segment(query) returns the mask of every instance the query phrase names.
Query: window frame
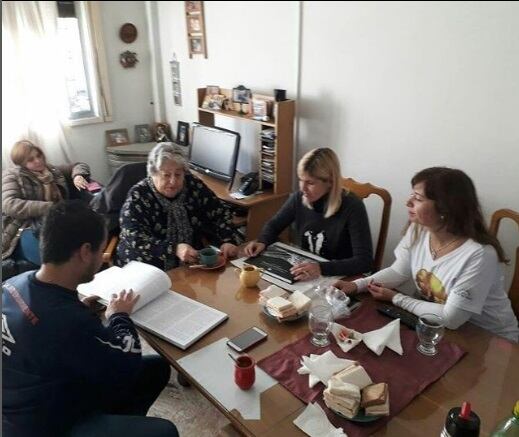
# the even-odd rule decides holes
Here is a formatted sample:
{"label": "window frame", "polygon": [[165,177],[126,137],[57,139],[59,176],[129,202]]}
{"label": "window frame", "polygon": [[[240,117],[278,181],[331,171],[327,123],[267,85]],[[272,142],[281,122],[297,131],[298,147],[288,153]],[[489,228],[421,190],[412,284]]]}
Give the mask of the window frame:
{"label": "window frame", "polygon": [[67,109],[67,115],[64,122],[69,126],[75,126],[99,123],[112,121],[112,112],[106,60],[99,7],[99,2],[81,1],[75,1],[76,13],[78,20],[80,39],[88,91],[91,105],[91,111],[84,111],[73,117],[69,106]]}

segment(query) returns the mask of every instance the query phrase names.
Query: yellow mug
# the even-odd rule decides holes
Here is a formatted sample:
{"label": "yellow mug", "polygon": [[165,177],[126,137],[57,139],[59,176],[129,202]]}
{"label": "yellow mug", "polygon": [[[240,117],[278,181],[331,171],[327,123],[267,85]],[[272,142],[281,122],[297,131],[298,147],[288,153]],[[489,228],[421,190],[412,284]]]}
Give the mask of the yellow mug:
{"label": "yellow mug", "polygon": [[259,280],[261,275],[262,269],[252,265],[244,265],[240,271],[239,277],[240,281],[243,286],[251,288],[251,287],[255,287]]}

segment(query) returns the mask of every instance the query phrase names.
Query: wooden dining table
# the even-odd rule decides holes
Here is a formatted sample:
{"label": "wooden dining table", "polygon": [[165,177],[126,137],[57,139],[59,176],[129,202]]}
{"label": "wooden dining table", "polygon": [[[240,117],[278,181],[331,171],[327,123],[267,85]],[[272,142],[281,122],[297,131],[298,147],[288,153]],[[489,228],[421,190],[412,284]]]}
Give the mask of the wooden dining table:
{"label": "wooden dining table", "polygon": [[[237,430],[248,436],[305,436],[292,422],[307,406],[278,383],[261,394],[261,420],[245,420],[237,410],[229,411],[177,363],[179,359],[224,337],[230,338],[255,325],[268,333],[268,339],[250,350],[249,354],[259,361],[308,334],[308,327],[306,317],[290,323],[282,323],[264,314],[258,302],[258,292],[270,284],[262,279],[255,288],[241,287],[236,269],[230,265],[219,270],[205,270],[182,267],[171,270],[168,274],[172,282],[172,290],[227,313],[229,318],[184,351],[148,332],[140,331],[154,349],[162,355],[226,416]],[[481,436],[489,435],[501,419],[510,415],[514,404],[519,398],[519,346],[468,323],[455,331],[446,331],[445,338],[461,347],[467,354],[438,380],[424,390],[398,414],[373,435],[380,436],[439,436],[449,410],[468,400],[481,420]],[[371,299],[368,293],[361,299]],[[228,383],[233,384],[231,374]]]}

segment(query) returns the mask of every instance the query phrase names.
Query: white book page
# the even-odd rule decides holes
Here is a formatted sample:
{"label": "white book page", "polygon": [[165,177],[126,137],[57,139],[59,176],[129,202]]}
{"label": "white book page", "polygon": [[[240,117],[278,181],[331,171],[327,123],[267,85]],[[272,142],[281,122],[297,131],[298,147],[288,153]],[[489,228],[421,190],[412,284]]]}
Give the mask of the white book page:
{"label": "white book page", "polygon": [[117,294],[124,289],[128,291],[131,289],[136,293],[140,295],[140,297],[134,308],[134,313],[166,291],[171,287],[171,282],[167,274],[154,266],[136,261],[132,261],[122,268],[116,267],[112,267],[96,274],[93,281],[78,286],[78,292],[84,296],[96,295],[102,298],[105,303],[109,302],[113,293]]}
{"label": "white book page", "polygon": [[131,315],[132,320],[138,325],[155,333],[163,338],[184,349],[208,332],[217,325],[227,318],[227,314],[205,305],[174,292],[169,292],[162,295],[145,307]]}

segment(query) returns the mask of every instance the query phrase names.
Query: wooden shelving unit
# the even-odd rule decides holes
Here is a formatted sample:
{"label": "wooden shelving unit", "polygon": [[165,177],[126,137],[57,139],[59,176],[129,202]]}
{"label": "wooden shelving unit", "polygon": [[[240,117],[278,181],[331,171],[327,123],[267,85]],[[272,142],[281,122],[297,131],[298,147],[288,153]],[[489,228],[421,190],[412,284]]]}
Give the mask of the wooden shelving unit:
{"label": "wooden shelving unit", "polygon": [[[274,129],[275,137],[273,142],[274,152],[273,160],[274,168],[273,174],[274,178],[273,187],[271,191],[274,194],[280,194],[289,193],[292,189],[292,176],[294,141],[294,126],[295,104],[295,100],[288,100],[274,103],[275,107],[273,112],[277,117],[268,121],[255,120],[249,115],[230,110],[218,110],[201,108],[206,92],[206,88],[198,88],[198,118],[200,123],[209,126],[215,126],[215,115],[239,119],[245,122],[260,124],[262,131],[269,129]],[[225,95],[230,99],[232,95],[232,89],[220,89],[220,93]],[[258,150],[261,162],[261,150]]]}
{"label": "wooden shelving unit", "polygon": [[[230,197],[226,186],[221,182],[203,175],[199,175],[209,187],[224,201],[244,207],[248,209],[246,238],[250,240],[257,237],[263,225],[282,205],[292,190],[292,178],[294,139],[294,128],[295,100],[288,100],[274,103],[275,106],[273,112],[276,116],[268,121],[255,120],[249,115],[230,110],[218,110],[201,108],[206,92],[206,88],[198,88],[198,122],[207,126],[215,126],[215,115],[239,119],[244,122],[255,123],[261,126],[261,134],[268,130],[273,130],[275,138],[269,142],[273,148],[269,158],[273,164],[271,189],[263,186],[263,193],[247,199],[237,200]],[[220,89],[220,93],[231,99],[232,89]],[[261,162],[265,157],[260,146],[258,152]],[[260,169],[260,181],[263,176]]]}

